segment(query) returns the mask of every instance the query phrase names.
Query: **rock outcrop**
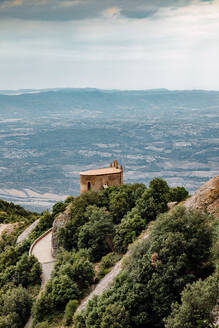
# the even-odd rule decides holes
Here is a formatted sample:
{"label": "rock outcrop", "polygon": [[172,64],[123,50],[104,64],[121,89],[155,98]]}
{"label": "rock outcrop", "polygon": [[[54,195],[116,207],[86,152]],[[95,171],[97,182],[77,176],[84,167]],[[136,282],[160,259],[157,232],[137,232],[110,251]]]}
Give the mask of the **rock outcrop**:
{"label": "rock outcrop", "polygon": [[53,223],[52,236],[52,253],[53,257],[56,257],[58,248],[57,237],[58,230],[65,225],[68,220],[70,220],[70,211],[71,203],[62,214],[61,212],[56,218]]}
{"label": "rock outcrop", "polygon": [[19,225],[19,223],[13,223],[9,224],[0,224],[0,238],[1,240],[1,235],[5,234],[4,233],[8,235],[9,235],[14,232]]}
{"label": "rock outcrop", "polygon": [[192,197],[187,200],[184,205],[185,207],[190,208],[188,207],[195,208],[201,210],[205,210],[216,218],[217,217],[219,217],[219,211],[218,213],[219,205],[219,175],[218,175],[208,181],[199,188]]}

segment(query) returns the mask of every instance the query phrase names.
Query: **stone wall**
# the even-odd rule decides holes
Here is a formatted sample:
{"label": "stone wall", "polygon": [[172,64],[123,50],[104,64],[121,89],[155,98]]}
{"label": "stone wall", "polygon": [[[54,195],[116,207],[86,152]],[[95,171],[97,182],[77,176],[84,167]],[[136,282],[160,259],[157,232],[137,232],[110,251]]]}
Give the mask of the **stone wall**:
{"label": "stone wall", "polygon": [[52,234],[52,256],[55,257],[56,257],[58,248],[57,237],[58,230],[65,225],[68,220],[70,220],[71,216],[70,215],[70,209],[71,203],[62,214],[61,212],[56,218],[53,223]]}

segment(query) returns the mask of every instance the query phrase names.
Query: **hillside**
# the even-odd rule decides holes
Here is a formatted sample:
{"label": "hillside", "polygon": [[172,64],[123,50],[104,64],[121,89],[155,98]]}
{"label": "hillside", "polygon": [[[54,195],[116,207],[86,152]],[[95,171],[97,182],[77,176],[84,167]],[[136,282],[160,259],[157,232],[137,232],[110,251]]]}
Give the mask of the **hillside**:
{"label": "hillside", "polygon": [[[209,328],[214,319],[211,314],[218,297],[218,278],[216,268],[219,258],[218,248],[219,234],[219,222],[204,213],[178,206],[168,212],[168,202],[181,202],[189,195],[183,187],[170,188],[164,180],[156,178],[147,187],[143,184],[126,184],[119,187],[111,187],[99,192],[88,192],[76,197],[68,197],[64,203],[59,202],[53,208],[52,213],[45,211],[39,217],[35,214],[9,203],[1,202],[9,215],[14,211],[18,217],[18,222],[22,223],[21,212],[28,217],[19,233],[35,219],[38,219],[31,232],[26,235],[26,239],[16,245],[17,230],[13,238],[5,237],[1,242],[0,275],[0,302],[4,305],[0,309],[0,328],[23,328],[32,310],[33,320],[28,321],[33,328],[58,328],[71,326],[75,328],[94,328],[111,327],[111,323],[117,327],[174,328],[182,327],[187,320],[195,322],[188,327],[196,328],[199,319],[209,323]],[[34,244],[33,253],[41,261],[43,272],[42,291],[36,299],[41,283],[41,266],[33,255],[27,257],[31,243],[46,232],[45,238]],[[184,306],[191,308],[195,306],[186,301],[188,294],[197,306],[197,314],[193,315],[189,311],[183,312]],[[49,245],[55,246],[56,264],[52,273],[55,261],[51,257],[51,249],[45,249]],[[171,311],[171,305],[177,301],[176,310]],[[204,299],[205,311],[203,309],[199,299]],[[52,225],[53,229],[52,245],[50,238]],[[91,302],[86,306],[87,294]],[[49,255],[53,262],[47,264]],[[173,325],[180,320],[181,326]],[[196,296],[196,288],[201,295]],[[51,275],[50,280],[44,285]],[[180,319],[176,316],[180,313]]]}
{"label": "hillside", "polygon": [[10,243],[11,243],[13,244],[16,240],[16,236],[18,236],[24,229],[38,218],[38,214],[37,213],[25,210],[24,208],[11,202],[9,203],[5,201],[1,200],[0,201],[0,247],[4,248],[4,244]]}
{"label": "hillside", "polygon": [[[93,293],[99,295],[98,301],[103,307],[102,300],[108,292],[103,293],[108,284],[113,282],[110,277],[114,277],[121,271],[121,265],[119,261],[121,255],[126,253],[128,247],[147,226],[149,222],[154,220],[158,214],[167,210],[167,201],[181,200],[184,198],[179,199],[179,191],[185,196],[184,190],[180,188],[175,190],[169,188],[165,181],[158,179],[152,180],[148,189],[143,185],[126,185],[119,187],[112,187],[99,193],[89,192],[73,199],[64,214],[58,214],[54,222],[54,233],[53,244],[58,255],[57,264],[53,273],[51,282],[46,286],[45,290],[35,305],[33,311],[35,323],[49,321],[48,327],[60,327],[65,320],[70,323],[74,312],[80,301],[85,298],[88,291],[92,291],[98,281],[104,277],[116,263],[115,269],[99,283]],[[185,272],[179,268],[178,279],[185,279],[183,287],[189,282],[195,282],[201,275],[205,280],[214,270],[214,264],[209,262],[206,266],[203,256],[210,257],[211,237],[217,236],[214,240],[214,246],[218,237],[218,229],[213,232],[209,226],[210,219],[207,215],[176,208],[172,214],[161,217],[156,220],[157,230],[152,226],[152,231],[156,230],[156,238],[160,239],[162,220],[166,220],[167,231],[164,227],[162,233],[165,240],[169,230],[175,229],[174,235],[177,239],[177,233],[184,234],[179,236],[180,244],[185,237],[184,246],[177,246],[174,241],[164,245],[167,258],[170,256],[171,252],[181,252],[187,248],[186,261],[191,261],[191,270],[194,270],[194,263],[197,267],[197,273],[185,278]],[[102,327],[88,319],[91,310],[91,317],[93,312],[89,305],[85,312],[81,313],[78,311],[74,327]],[[151,237],[142,244],[137,244],[134,253],[131,251],[129,263],[134,267],[138,257],[147,254],[148,244],[152,242]],[[150,260],[153,269],[161,260],[159,256],[162,246],[158,242],[156,250],[152,248]],[[54,296],[56,292],[55,283],[68,285],[68,297],[64,289],[54,304]],[[119,277],[125,275],[123,267],[116,284],[114,290],[118,297],[119,290],[125,288]],[[170,304],[174,299],[179,301],[181,292],[183,288],[181,284],[177,295],[165,297],[165,303]],[[156,323],[148,322],[145,327],[158,327]],[[165,267],[167,271],[172,266],[170,259]],[[173,222],[179,220],[180,225],[176,224],[175,228],[168,221]],[[95,297],[92,302],[95,308],[99,306]],[[154,312],[153,317],[159,321],[159,315]],[[61,251],[57,251],[57,246],[66,249]],[[197,239],[193,237],[197,228]],[[85,324],[83,320],[89,320],[89,324]],[[130,203],[134,194],[135,201]],[[186,255],[174,253],[180,257]],[[217,252],[214,248],[216,262]],[[163,316],[168,313],[164,309]],[[178,267],[184,266],[183,261]],[[192,246],[189,242],[198,244]],[[207,249],[203,254],[203,247]],[[158,301],[161,307],[162,300]],[[200,254],[196,253],[198,247]],[[164,326],[160,322],[159,327]],[[161,273],[157,272],[158,278]],[[116,308],[121,306],[117,303]],[[134,269],[129,269],[130,273]],[[44,303],[49,299],[49,303]],[[63,320],[64,311],[65,315]]]}

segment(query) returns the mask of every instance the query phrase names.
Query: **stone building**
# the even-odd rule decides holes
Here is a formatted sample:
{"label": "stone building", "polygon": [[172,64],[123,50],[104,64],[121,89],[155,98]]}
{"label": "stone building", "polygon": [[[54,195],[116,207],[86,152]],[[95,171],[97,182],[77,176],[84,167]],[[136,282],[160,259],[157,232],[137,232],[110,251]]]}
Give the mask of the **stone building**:
{"label": "stone building", "polygon": [[91,170],[83,172],[80,173],[80,191],[81,193],[86,192],[90,190],[97,191],[99,191],[106,188],[110,186],[119,186],[123,184],[123,170],[122,166],[118,167],[118,163],[115,159],[112,165],[112,162],[109,167],[100,169]]}

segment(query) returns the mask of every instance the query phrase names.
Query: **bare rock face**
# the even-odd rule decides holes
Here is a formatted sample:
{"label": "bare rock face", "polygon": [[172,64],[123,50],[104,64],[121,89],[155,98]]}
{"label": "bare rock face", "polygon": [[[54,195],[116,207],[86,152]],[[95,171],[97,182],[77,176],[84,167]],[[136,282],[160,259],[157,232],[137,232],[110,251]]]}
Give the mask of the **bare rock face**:
{"label": "bare rock face", "polygon": [[174,201],[176,202],[168,202],[168,204],[167,205],[169,210],[175,207],[178,203],[179,202]]}
{"label": "bare rock face", "polygon": [[195,208],[201,210],[205,210],[211,214],[215,217],[219,217],[219,213],[217,211],[219,207],[219,175],[218,175],[211,179],[199,188],[192,197],[187,200],[184,205],[185,207],[190,208],[188,207]]}
{"label": "bare rock face", "polygon": [[71,216],[70,215],[70,204],[63,213],[58,214],[58,215],[54,221],[53,223],[52,236],[52,253],[53,257],[56,257],[58,248],[57,237],[58,230],[65,225],[68,220],[70,220]]}

